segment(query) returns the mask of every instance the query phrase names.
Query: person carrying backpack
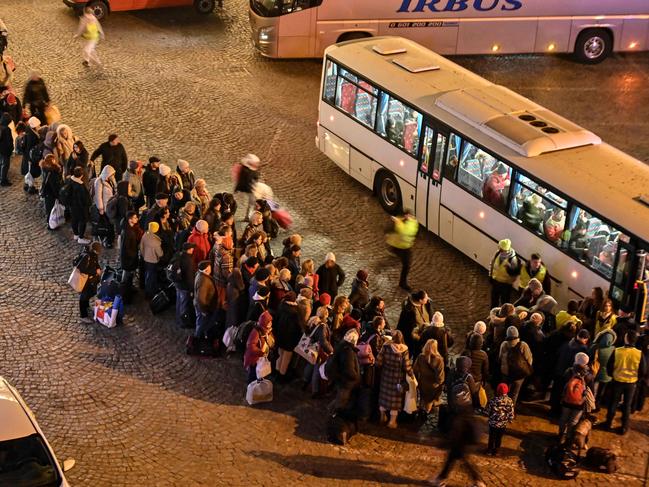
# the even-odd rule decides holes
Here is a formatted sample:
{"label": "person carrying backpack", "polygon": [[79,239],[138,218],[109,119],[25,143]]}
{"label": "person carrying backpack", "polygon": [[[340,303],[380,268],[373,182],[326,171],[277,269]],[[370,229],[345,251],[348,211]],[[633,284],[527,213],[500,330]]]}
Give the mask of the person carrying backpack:
{"label": "person carrying backpack", "polygon": [[500,370],[510,389],[509,394],[515,406],[517,399],[525,379],[532,374],[532,362],[533,360],[530,348],[526,343],[520,340],[518,329],[514,326],[508,326],[506,333],[506,340],[501,344],[499,354]]}
{"label": "person carrying backpack", "polygon": [[586,353],[580,352],[576,354],[572,368],[568,369],[567,373],[569,377],[565,383],[562,395],[561,404],[561,416],[559,422],[559,437],[560,443],[564,443],[570,430],[578,423],[583,413],[586,400],[586,391],[588,383],[592,386],[592,375],[590,375],[588,366],[589,358]]}

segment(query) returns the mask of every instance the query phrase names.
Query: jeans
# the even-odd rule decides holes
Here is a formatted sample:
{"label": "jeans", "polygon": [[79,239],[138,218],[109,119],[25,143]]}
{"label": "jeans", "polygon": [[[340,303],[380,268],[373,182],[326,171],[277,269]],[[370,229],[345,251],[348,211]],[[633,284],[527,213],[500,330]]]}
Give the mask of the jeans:
{"label": "jeans", "polygon": [[304,370],[303,378],[306,383],[310,382],[311,386],[312,393],[315,394],[319,393],[320,389],[320,375],[319,371],[320,363],[316,362],[316,364],[307,364]]}
{"label": "jeans", "polygon": [[4,182],[8,180],[8,173],[10,165],[11,159],[11,155],[0,154],[0,181]]}
{"label": "jeans", "polygon": [[158,283],[158,265],[155,263],[151,263],[145,262],[145,293],[148,298],[151,298],[155,296],[159,290]]}
{"label": "jeans", "polygon": [[176,288],[176,322],[177,326],[182,328],[184,326],[182,318],[183,315],[187,310],[190,304],[191,295],[190,291],[183,290]]}
{"label": "jeans", "polygon": [[562,408],[561,415],[559,422],[559,431],[560,443],[565,441],[567,432],[573,428],[579,421],[583,413],[583,409],[574,409],[563,406]]}
{"label": "jeans", "polygon": [[611,402],[607,412],[606,421],[609,425],[614,418],[617,409],[623,396],[622,425],[624,429],[628,428],[629,419],[636,386],[636,383],[626,383],[615,381],[609,383],[612,387],[612,395]]}
{"label": "jeans", "polygon": [[507,303],[511,303],[511,296],[512,288],[511,284],[505,283],[501,283],[496,281],[492,281],[491,296],[491,308],[497,307],[503,304]]}
{"label": "jeans", "polygon": [[492,452],[496,453],[501,446],[502,438],[505,432],[506,428],[500,428],[489,426],[488,450]]}
{"label": "jeans", "polygon": [[207,334],[214,325],[214,313],[203,313],[195,306],[196,312],[196,326],[194,336],[197,338],[203,338],[207,336]]}
{"label": "jeans", "polygon": [[407,249],[393,248],[394,253],[398,256],[401,261],[402,266],[400,276],[399,285],[406,285],[410,266],[411,258],[411,249]]}
{"label": "jeans", "polygon": [[515,406],[524,381],[526,379],[520,379],[516,380],[508,380],[509,390],[509,395],[514,405]]}

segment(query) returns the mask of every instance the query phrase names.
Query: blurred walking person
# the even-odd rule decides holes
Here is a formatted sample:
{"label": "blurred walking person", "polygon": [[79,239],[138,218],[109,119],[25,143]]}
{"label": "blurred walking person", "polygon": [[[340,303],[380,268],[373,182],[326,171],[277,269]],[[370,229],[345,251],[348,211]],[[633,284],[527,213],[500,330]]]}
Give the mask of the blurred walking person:
{"label": "blurred walking person", "polygon": [[386,237],[386,241],[394,254],[398,256],[402,263],[402,267],[400,276],[399,287],[407,291],[412,290],[408,283],[408,276],[411,260],[412,248],[415,242],[415,239],[418,232],[418,222],[409,210],[404,210],[404,214],[400,217],[391,217],[395,227]]}
{"label": "blurred walking person", "polygon": [[104,32],[99,22],[89,7],[84,9],[84,13],[80,18],[77,32],[74,36],[74,38],[82,37],[83,41],[83,65],[89,67],[91,62],[93,62],[100,67],[102,64],[96,52],[96,47],[100,39],[104,40]]}

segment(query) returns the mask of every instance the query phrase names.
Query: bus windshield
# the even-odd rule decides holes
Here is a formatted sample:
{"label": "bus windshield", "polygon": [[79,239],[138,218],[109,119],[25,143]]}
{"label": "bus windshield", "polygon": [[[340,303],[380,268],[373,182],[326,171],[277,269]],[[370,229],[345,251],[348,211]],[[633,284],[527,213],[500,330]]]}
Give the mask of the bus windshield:
{"label": "bus windshield", "polygon": [[260,16],[271,17],[287,14],[320,5],[323,0],[251,0],[251,6]]}

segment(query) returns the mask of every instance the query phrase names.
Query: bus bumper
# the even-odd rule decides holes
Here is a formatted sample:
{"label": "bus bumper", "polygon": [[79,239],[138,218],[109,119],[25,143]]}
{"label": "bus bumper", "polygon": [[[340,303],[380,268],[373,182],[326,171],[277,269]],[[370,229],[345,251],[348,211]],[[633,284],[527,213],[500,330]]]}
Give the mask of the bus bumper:
{"label": "bus bumper", "polygon": [[257,49],[259,53],[266,57],[275,58],[278,56],[277,41],[277,30],[279,18],[267,18],[259,16],[251,10],[249,10],[249,17],[251,28],[251,33],[253,45]]}

